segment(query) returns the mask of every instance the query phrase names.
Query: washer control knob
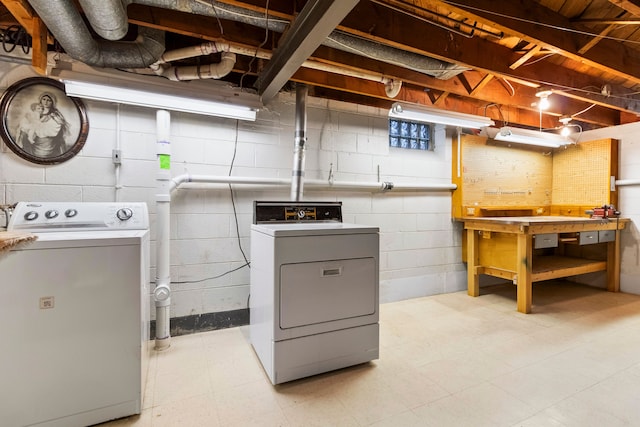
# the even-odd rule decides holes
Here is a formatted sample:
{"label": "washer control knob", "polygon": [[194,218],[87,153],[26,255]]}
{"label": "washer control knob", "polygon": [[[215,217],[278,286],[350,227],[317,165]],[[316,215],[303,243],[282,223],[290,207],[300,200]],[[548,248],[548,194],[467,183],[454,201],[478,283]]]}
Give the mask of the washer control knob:
{"label": "washer control knob", "polygon": [[79,212],[75,209],[68,209],[65,211],[65,215],[68,219],[69,218],[75,217],[78,213]]}
{"label": "washer control knob", "polygon": [[120,208],[116,213],[117,218],[122,221],[125,221],[130,219],[133,215],[133,211],[129,208]]}
{"label": "washer control knob", "polygon": [[25,212],[24,219],[27,221],[32,221],[38,218],[39,214],[35,211],[30,211],[26,213]]}
{"label": "washer control knob", "polygon": [[45,212],[45,217],[48,219],[52,219],[58,217],[59,214],[58,211],[54,210],[49,210]]}

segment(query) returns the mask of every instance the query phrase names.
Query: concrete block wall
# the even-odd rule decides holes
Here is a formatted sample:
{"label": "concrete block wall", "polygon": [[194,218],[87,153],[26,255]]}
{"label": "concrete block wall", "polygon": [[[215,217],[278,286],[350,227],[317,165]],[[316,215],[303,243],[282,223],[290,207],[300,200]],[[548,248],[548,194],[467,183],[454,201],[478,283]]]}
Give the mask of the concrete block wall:
{"label": "concrete block wall", "polygon": [[[90,124],[89,134],[83,150],[74,158],[60,165],[46,166],[32,164],[17,157],[3,144],[0,151],[0,203],[10,203],[25,200],[52,201],[142,201],[148,204],[151,217],[152,265],[151,277],[155,277],[155,226],[156,126],[154,109],[85,101]],[[249,269],[243,266],[251,258],[249,242],[253,200],[289,200],[289,188],[234,187],[233,198],[228,185],[185,184],[173,193],[171,207],[171,236],[172,318],[245,309],[249,295]],[[381,301],[385,302],[466,289],[466,271],[461,259],[460,225],[451,221],[450,192],[422,193],[371,193],[354,191],[320,192],[306,189],[304,200],[338,200],[343,202],[344,221],[379,226],[381,231]],[[451,142],[443,127],[436,127],[435,150],[427,152],[388,147],[387,111],[310,97],[308,101],[308,141],[306,151],[306,178],[327,180],[331,174],[336,181],[391,181],[397,183],[451,183]],[[254,123],[171,112],[172,175],[201,174],[290,178],[293,156],[295,94],[282,94],[260,113]],[[0,90],[17,81],[34,75],[29,67],[0,63]],[[119,146],[122,152],[119,179],[111,158],[112,150]]]}

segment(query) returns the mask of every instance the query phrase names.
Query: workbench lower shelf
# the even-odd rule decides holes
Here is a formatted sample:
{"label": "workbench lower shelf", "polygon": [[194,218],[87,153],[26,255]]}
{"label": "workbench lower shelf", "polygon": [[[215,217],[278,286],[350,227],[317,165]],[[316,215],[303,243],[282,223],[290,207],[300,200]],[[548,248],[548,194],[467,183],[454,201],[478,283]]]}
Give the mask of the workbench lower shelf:
{"label": "workbench lower shelf", "polygon": [[[590,273],[607,270],[607,262],[573,257],[561,256],[551,255],[553,256],[542,256],[533,258],[531,273],[531,282],[536,282]],[[484,274],[517,282],[517,272],[496,267],[486,266],[476,266],[476,274]]]}
{"label": "workbench lower shelf", "polygon": [[532,274],[532,282],[535,282],[584,274],[607,270],[607,261],[602,261],[590,260],[581,258],[562,256],[552,255],[548,256],[533,257]]}

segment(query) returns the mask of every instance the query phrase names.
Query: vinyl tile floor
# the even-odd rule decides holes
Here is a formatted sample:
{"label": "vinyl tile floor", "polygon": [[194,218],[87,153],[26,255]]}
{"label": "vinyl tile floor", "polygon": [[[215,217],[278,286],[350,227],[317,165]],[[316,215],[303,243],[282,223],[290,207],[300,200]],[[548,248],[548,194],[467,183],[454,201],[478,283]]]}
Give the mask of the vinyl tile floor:
{"label": "vinyl tile floor", "polygon": [[616,293],[564,281],[553,281],[534,284],[532,314],[524,315],[515,310],[515,287],[509,284],[483,288],[481,297],[473,298],[462,292],[432,296],[385,304],[380,306],[380,359],[368,363],[275,386],[269,382],[249,342],[247,326],[174,337],[168,350],[154,353],[151,360],[142,414],[106,423],[101,426],[207,426],[474,426],[552,426],[606,427],[640,425],[640,296]]}

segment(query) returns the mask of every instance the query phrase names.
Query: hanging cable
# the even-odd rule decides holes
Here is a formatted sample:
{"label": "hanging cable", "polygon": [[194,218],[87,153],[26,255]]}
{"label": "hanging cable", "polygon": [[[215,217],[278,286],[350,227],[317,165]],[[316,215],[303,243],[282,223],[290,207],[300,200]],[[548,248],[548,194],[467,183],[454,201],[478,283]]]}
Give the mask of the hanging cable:
{"label": "hanging cable", "polygon": [[17,46],[21,46],[22,53],[28,54],[31,46],[31,38],[30,36],[23,27],[16,25],[12,25],[2,31],[1,35],[2,39],[2,49],[7,53],[13,52]]}
{"label": "hanging cable", "polygon": [[210,3],[211,7],[217,21],[220,31],[220,35],[222,36],[224,35],[224,31],[221,20],[220,19],[218,15],[217,10],[214,3],[215,3],[216,0],[211,0]]}
{"label": "hanging cable", "polygon": [[[232,205],[234,214],[237,239],[238,246],[243,257],[245,262],[245,265],[250,267],[250,263],[242,247],[239,228],[239,224],[235,202],[235,198],[233,189],[231,184],[229,184]],[[237,151],[238,140],[239,126],[239,120],[236,120],[236,125],[235,140],[234,149],[228,175],[231,176],[232,171],[234,164]]]}
{"label": "hanging cable", "polygon": [[269,0],[266,0],[265,11],[265,37],[261,44],[256,48],[254,55],[251,60],[248,66],[246,71],[241,76],[239,85],[241,91],[243,88],[243,82],[246,75],[250,73],[253,65],[261,48],[267,43],[269,34]]}
{"label": "hanging cable", "polygon": [[594,107],[597,105],[595,103],[577,113],[571,115],[571,117],[574,117],[582,114]]}

